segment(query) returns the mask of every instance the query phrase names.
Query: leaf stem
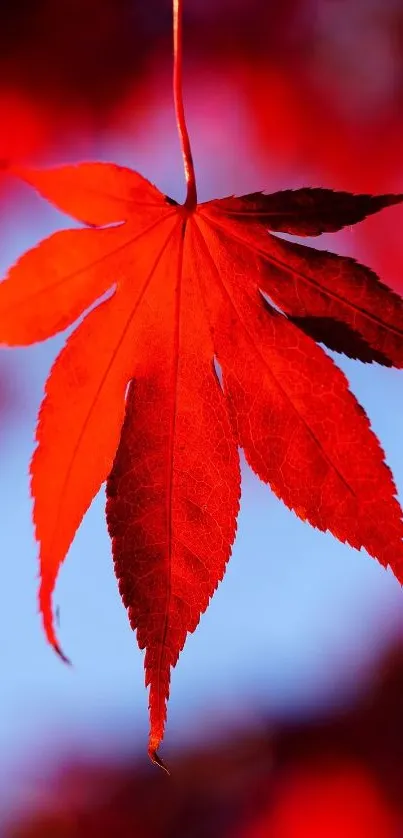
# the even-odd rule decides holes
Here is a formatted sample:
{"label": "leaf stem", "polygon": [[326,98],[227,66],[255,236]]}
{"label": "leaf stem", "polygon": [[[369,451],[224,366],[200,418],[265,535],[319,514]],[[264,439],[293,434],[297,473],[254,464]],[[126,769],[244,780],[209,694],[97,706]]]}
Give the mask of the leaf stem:
{"label": "leaf stem", "polygon": [[189,136],[187,128],[183,101],[182,78],[183,74],[182,69],[183,65],[182,54],[182,20],[183,0],[173,0],[173,44],[174,56],[173,79],[173,89],[177,126],[182,152],[184,167],[185,178],[187,187],[187,194],[184,206],[190,209],[195,209],[197,202],[197,194],[195,173],[191,149]]}

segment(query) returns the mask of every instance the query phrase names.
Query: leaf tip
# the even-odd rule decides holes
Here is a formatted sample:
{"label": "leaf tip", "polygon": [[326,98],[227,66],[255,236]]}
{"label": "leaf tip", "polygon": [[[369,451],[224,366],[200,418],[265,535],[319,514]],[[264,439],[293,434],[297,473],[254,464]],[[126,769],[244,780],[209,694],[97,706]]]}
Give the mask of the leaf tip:
{"label": "leaf tip", "polygon": [[393,206],[403,202],[403,193],[389,193],[379,197],[379,201],[383,202],[380,208],[381,209],[389,206]]}
{"label": "leaf tip", "polygon": [[154,743],[151,741],[148,749],[148,753],[149,757],[154,764],[158,766],[170,777],[170,772],[167,766],[159,755],[157,751],[157,745],[160,743]]}
{"label": "leaf tip", "polygon": [[[39,608],[42,616],[44,632],[49,643],[60,658],[64,663],[71,666],[72,664],[71,660],[65,655],[57,638],[55,630],[50,597],[51,588],[42,580],[39,592]],[[57,608],[56,615],[59,613]]]}
{"label": "leaf tip", "polygon": [[52,642],[52,646],[54,650],[59,657],[63,662],[64,663],[69,666],[72,666],[72,662],[64,653],[61,647],[57,641]]}

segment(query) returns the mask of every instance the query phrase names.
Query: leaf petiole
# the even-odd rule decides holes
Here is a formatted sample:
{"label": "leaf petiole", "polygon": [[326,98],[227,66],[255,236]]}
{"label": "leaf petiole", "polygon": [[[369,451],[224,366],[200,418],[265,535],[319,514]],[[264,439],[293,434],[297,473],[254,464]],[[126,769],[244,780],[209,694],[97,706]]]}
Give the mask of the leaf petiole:
{"label": "leaf petiole", "polygon": [[173,91],[177,125],[182,152],[184,167],[185,178],[187,187],[187,193],[184,206],[190,209],[194,209],[197,204],[197,194],[195,173],[191,149],[189,136],[186,123],[183,99],[182,79],[183,73],[182,46],[182,22],[183,0],[173,0],[173,51],[174,55],[173,78]]}

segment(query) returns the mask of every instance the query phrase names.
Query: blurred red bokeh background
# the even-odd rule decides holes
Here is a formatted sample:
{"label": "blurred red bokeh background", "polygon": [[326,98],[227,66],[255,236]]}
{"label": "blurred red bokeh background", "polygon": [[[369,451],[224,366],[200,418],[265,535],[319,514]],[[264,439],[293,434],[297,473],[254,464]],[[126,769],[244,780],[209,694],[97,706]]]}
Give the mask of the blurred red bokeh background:
{"label": "blurred red bokeh background", "polygon": [[[276,4],[261,0],[226,0],[219,3],[190,0],[185,5],[186,88],[191,96],[193,79],[206,75],[234,86],[247,124],[251,153],[289,173],[289,186],[306,182],[306,173],[315,175],[316,184],[356,191],[398,191],[403,189],[402,141],[403,135],[403,6],[400,0],[288,0]],[[102,132],[136,132],[148,111],[157,109],[167,96],[171,70],[171,0],[101,0],[22,0],[1,6],[0,15],[0,158],[45,162],[62,148],[67,157],[69,142],[78,137],[95,138]],[[403,215],[398,211],[366,226],[366,244],[370,246],[374,267],[390,273],[394,283],[402,273],[403,257],[398,237]]]}
{"label": "blurred red bokeh background", "polygon": [[94,761],[82,754],[75,759],[63,759],[63,753],[55,754],[53,770],[28,784],[32,815],[25,814],[20,824],[9,826],[4,838],[125,838],[290,838],[400,838],[403,827],[403,718],[401,711],[403,688],[403,648],[392,649],[375,673],[365,695],[348,710],[331,714],[325,719],[289,726],[260,726],[255,729],[238,731],[215,745],[191,749],[172,760],[170,778],[155,768],[136,761]]}

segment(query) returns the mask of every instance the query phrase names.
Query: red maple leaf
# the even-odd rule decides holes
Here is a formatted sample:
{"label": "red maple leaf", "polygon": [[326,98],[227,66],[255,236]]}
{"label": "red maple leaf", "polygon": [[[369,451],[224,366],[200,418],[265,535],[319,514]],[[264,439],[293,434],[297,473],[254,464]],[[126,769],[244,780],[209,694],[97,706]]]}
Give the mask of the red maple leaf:
{"label": "red maple leaf", "polygon": [[[97,229],[59,231],[20,258],[0,288],[0,339],[9,346],[44,340],[71,325],[95,303],[65,344],[51,371],[39,415],[36,447],[31,467],[36,535],[40,546],[40,606],[48,640],[61,655],[52,617],[51,598],[58,572],[85,512],[103,482],[107,480],[107,518],[120,592],[140,647],[145,649],[146,684],[150,687],[150,754],[154,760],[164,732],[171,668],[224,574],[235,534],[240,491],[238,447],[242,447],[252,468],[292,510],[315,526],[374,556],[403,580],[403,525],[392,476],[365,413],[348,388],[346,377],[314,340],[361,360],[403,366],[402,300],[366,268],[352,260],[290,243],[270,234],[267,230],[313,236],[341,229],[403,199],[396,195],[370,196],[311,189],[225,198],[197,205],[194,173],[180,92],[180,25],[176,25],[175,97],[188,186],[186,204],[178,205],[137,173],[112,164],[90,163],[44,171],[18,170],[18,174],[64,212]],[[222,387],[215,368],[215,358],[222,369]]]}

